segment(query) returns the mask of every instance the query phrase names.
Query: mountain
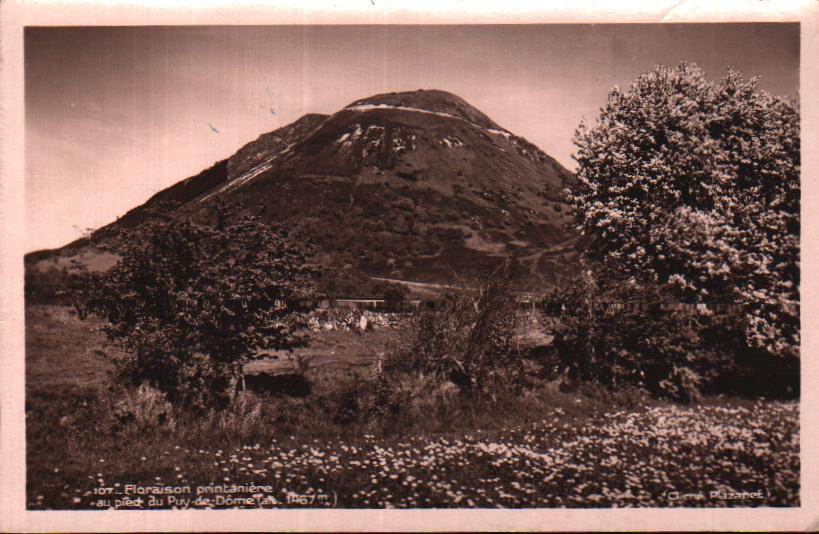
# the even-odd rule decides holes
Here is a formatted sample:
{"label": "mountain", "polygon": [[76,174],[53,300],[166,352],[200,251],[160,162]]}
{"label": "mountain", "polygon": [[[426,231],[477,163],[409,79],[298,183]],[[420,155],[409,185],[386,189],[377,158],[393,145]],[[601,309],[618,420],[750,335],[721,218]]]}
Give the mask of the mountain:
{"label": "mountain", "polygon": [[[204,219],[211,216],[218,201],[239,206],[288,225],[294,235],[316,245],[327,268],[359,272],[369,276],[432,283],[449,283],[458,272],[487,270],[508,255],[519,259],[519,271],[535,283],[552,282],[574,267],[576,236],[566,229],[568,209],[562,191],[574,183],[573,175],[532,143],[506,130],[462,99],[444,91],[420,90],[378,95],[355,101],[332,115],[309,114],[288,125],[265,134],[203,172],[167,188],[85,240],[78,241],[59,251],[63,255],[83,250],[143,221],[151,209],[174,202],[173,212]],[[52,252],[34,253],[30,259],[44,259]]]}

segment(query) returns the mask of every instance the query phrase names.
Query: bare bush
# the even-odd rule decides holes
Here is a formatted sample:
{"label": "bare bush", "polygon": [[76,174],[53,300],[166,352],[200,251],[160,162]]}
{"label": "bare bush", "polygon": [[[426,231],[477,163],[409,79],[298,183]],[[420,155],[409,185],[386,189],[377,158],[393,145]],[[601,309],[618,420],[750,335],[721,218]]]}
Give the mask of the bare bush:
{"label": "bare bush", "polygon": [[383,362],[383,374],[420,374],[432,377],[439,383],[450,381],[463,391],[475,396],[492,396],[496,390],[520,387],[523,370],[521,355],[515,346],[514,337],[519,314],[512,286],[511,263],[505,262],[486,278],[468,289],[450,293],[434,305],[418,312],[413,319],[409,338],[404,346],[392,352]]}

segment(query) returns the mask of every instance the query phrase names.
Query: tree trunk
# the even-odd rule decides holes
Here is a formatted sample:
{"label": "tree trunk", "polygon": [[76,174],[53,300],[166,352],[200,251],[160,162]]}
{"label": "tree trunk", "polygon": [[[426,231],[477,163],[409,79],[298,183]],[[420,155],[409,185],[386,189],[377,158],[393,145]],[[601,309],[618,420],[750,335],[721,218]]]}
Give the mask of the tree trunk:
{"label": "tree trunk", "polygon": [[229,398],[231,403],[235,402],[241,393],[245,391],[246,387],[245,379],[243,371],[243,364],[235,364],[231,366],[229,389]]}

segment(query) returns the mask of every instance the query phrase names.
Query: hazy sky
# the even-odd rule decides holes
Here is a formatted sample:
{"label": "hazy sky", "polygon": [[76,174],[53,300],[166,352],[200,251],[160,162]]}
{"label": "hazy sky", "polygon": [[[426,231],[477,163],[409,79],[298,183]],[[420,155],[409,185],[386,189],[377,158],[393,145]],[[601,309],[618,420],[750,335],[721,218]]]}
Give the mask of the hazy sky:
{"label": "hazy sky", "polygon": [[625,86],[656,64],[675,65],[684,59],[698,63],[712,79],[719,79],[730,65],[747,76],[762,75],[760,86],[776,94],[797,94],[799,81],[799,27],[794,24],[653,24],[647,25],[170,27],[27,28],[25,41],[26,97],[26,202],[27,250],[60,246],[80,236],[76,228],[101,227],[165,187],[229,156],[245,143],[311,112],[333,113],[354,100],[382,92],[437,88],[458,94],[506,129],[529,139],[569,168],[573,168],[571,138],[581,118],[594,119],[613,84]]}

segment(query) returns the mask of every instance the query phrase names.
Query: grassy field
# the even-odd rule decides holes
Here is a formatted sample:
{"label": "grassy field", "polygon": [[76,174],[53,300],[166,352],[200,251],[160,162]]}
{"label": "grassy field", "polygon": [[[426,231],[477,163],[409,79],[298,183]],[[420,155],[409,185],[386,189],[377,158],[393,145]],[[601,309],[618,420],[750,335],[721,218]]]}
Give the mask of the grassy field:
{"label": "grassy field", "polygon": [[196,419],[169,409],[149,397],[139,399],[146,414],[160,417],[122,423],[116,409],[127,395],[109,387],[110,358],[118,353],[104,339],[98,322],[81,322],[60,306],[30,306],[27,310],[26,413],[28,507],[34,509],[160,508],[283,507],[436,507],[795,506],[799,504],[799,414],[797,403],[710,397],[696,405],[681,406],[627,395],[614,397],[599,391],[564,393],[550,382],[489,405],[466,402],[448,390],[420,396],[390,419],[390,424],[375,426],[345,416],[349,392],[366,385],[367,369],[375,354],[386,347],[395,333],[385,329],[361,334],[347,331],[322,332],[305,354],[311,361],[307,387],[286,389],[276,379],[287,375],[287,359],[257,362],[249,371],[261,377],[239,406]]}

